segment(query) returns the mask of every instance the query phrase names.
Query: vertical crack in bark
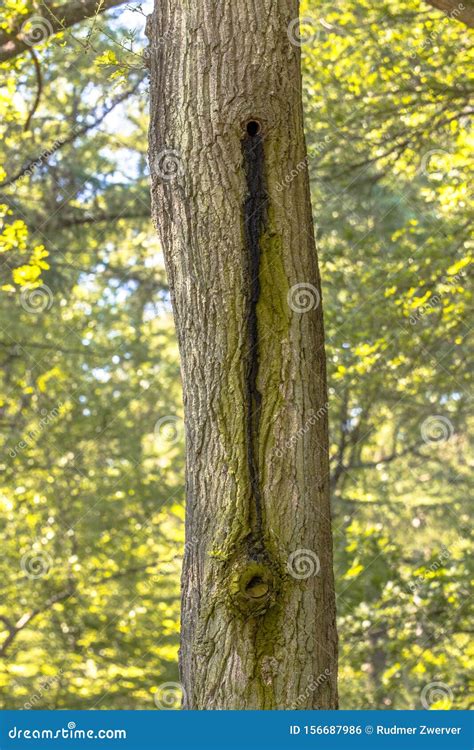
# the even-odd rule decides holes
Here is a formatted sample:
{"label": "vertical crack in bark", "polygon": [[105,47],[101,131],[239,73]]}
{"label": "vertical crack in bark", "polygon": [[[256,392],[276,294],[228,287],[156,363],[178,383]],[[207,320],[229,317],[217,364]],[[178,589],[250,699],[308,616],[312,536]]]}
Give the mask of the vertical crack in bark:
{"label": "vertical crack in bark", "polygon": [[257,309],[260,293],[260,238],[266,223],[268,196],[265,188],[264,169],[264,145],[259,123],[251,120],[247,125],[246,133],[242,141],[242,145],[247,187],[247,196],[243,207],[246,247],[246,272],[244,281],[248,299],[247,316],[247,350],[245,360],[247,459],[251,494],[250,503],[250,519],[256,550],[261,551],[264,547],[262,506],[258,452],[259,440],[259,424],[261,404],[261,395],[258,390],[257,383],[259,364],[259,350]]}

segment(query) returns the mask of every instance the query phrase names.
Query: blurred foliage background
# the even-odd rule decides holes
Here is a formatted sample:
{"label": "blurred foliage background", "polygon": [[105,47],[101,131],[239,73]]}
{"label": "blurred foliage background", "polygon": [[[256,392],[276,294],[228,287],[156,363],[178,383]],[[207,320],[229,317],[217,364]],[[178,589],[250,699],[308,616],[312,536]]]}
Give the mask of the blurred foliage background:
{"label": "blurred foliage background", "polygon": [[[1,364],[0,699],[1,708],[154,708],[153,696],[161,683],[178,680],[179,576],[183,544],[183,438],[179,364],[161,251],[150,221],[146,154],[148,94],[144,29],[146,6],[130,5],[81,24],[0,66],[3,80],[0,101],[2,152],[0,175],[1,244],[0,349]],[[468,708],[468,674],[473,661],[469,615],[468,518],[469,486],[469,278],[472,169],[468,124],[472,109],[468,29],[420,2],[340,0],[336,3],[304,1],[301,24],[308,159],[323,281],[330,392],[332,495],[340,641],[341,708]],[[7,0],[0,28],[31,8],[30,0]]]}

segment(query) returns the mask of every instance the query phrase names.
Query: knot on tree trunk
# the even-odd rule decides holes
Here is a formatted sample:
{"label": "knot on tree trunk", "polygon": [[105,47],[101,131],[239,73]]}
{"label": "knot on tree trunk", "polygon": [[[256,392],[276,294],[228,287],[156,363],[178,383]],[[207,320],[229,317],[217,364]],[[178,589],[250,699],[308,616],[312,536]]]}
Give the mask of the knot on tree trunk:
{"label": "knot on tree trunk", "polygon": [[261,616],[276,602],[278,592],[279,576],[267,561],[248,561],[246,562],[240,561],[235,567],[231,582],[230,589],[232,604],[240,613],[248,617]]}

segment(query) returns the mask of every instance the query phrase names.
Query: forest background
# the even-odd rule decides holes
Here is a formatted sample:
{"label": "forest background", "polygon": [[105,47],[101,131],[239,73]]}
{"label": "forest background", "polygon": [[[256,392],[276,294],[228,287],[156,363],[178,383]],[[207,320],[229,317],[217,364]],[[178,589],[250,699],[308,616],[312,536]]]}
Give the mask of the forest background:
{"label": "forest background", "polygon": [[[22,54],[2,63],[0,195],[1,329],[0,707],[5,708],[137,709],[178,707],[179,578],[184,540],[184,442],[178,354],[161,250],[150,220],[147,150],[148,103],[144,6],[130,3],[50,37],[42,19],[26,21],[32,42]],[[294,43],[302,46],[308,160],[287,175],[287,186],[301,169],[309,169],[322,275],[329,375],[333,519],[340,655],[341,708],[468,708],[468,673],[473,660],[469,619],[468,517],[469,471],[469,276],[472,199],[470,42],[468,27],[420,2],[340,0],[336,3],[303,1],[300,31],[292,29]],[[30,0],[6,0],[1,30],[33,9]]]}

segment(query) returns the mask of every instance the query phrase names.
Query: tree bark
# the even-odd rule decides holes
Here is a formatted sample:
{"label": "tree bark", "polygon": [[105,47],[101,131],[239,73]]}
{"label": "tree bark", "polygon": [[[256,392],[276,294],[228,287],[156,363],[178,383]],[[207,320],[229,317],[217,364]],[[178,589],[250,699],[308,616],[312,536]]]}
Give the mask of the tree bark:
{"label": "tree bark", "polygon": [[303,127],[297,0],[237,0],[217,3],[213,0],[158,0],[149,22],[151,87],[150,162],[154,219],[163,245],[181,354],[186,430],[187,490],[186,541],[182,580],[182,636],[180,663],[185,709],[337,708],[337,645],[328,480],[327,402],[323,328],[319,277],[313,231]]}

